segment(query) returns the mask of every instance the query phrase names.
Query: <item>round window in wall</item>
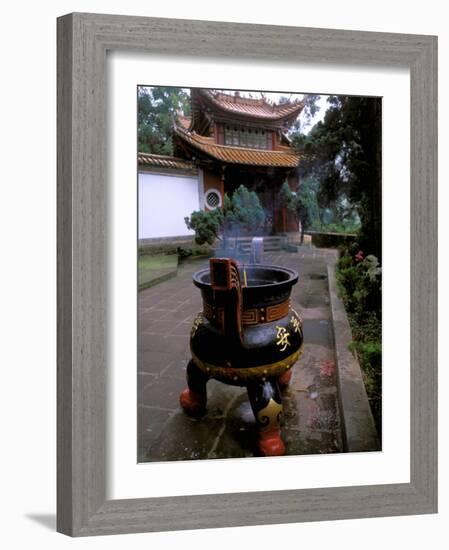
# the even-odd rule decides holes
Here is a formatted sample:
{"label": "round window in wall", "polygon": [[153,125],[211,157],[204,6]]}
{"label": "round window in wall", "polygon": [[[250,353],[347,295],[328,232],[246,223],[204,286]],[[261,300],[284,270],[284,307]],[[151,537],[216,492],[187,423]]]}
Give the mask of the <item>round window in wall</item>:
{"label": "round window in wall", "polygon": [[214,209],[221,206],[221,195],[219,191],[215,189],[209,189],[205,194],[205,200],[206,206],[210,209]]}

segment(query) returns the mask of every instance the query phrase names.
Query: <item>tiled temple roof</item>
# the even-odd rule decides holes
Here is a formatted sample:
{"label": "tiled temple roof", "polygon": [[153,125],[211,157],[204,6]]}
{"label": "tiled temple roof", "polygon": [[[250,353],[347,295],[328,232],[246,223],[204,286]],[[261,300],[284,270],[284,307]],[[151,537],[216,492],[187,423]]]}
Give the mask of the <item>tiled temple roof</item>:
{"label": "tiled temple roof", "polygon": [[179,126],[175,128],[175,134],[191,146],[215,159],[225,163],[272,167],[282,167],[293,168],[297,166],[299,161],[299,155],[293,152],[290,147],[284,147],[280,150],[274,150],[254,149],[216,144],[213,138],[198,135],[194,132],[188,132]]}
{"label": "tiled temple roof", "polygon": [[144,167],[154,167],[170,169],[174,169],[188,171],[196,171],[196,167],[192,162],[176,157],[165,155],[160,155],[144,153],[138,152],[138,162],[139,166]]}
{"label": "tiled temple roof", "polygon": [[277,120],[299,116],[305,104],[297,101],[281,104],[276,104],[268,102],[265,98],[250,98],[237,95],[227,94],[210,90],[201,89],[197,91],[206,98],[218,108],[233,114],[238,114],[266,120]]}

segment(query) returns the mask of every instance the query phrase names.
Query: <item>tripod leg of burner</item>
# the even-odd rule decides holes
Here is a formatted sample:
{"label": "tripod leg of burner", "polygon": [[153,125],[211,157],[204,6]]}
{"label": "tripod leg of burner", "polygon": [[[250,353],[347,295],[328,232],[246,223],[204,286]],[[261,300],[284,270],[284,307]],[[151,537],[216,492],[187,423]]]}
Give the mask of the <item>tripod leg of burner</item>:
{"label": "tripod leg of burner", "polygon": [[259,437],[258,446],[260,453],[264,456],[279,456],[285,454],[285,446],[280,435],[280,420],[282,413],[282,402],[278,384],[276,379],[269,379],[271,380],[252,383],[247,386],[248,394],[252,409],[255,416],[259,432]]}
{"label": "tripod leg of burner", "polygon": [[281,375],[279,376],[277,380],[278,382],[279,388],[281,392],[287,389],[289,385],[292,375],[292,371],[291,369],[286,371]]}
{"label": "tripod leg of burner", "polygon": [[190,360],[187,367],[187,383],[188,387],[180,393],[180,404],[186,413],[192,416],[201,416],[205,414],[206,410],[207,396],[206,385],[208,378],[198,367],[193,360]]}

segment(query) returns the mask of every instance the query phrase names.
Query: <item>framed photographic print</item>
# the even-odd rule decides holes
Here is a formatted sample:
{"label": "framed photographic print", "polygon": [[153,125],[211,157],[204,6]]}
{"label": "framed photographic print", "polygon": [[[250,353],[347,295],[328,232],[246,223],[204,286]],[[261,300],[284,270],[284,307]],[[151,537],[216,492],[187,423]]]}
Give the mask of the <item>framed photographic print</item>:
{"label": "framed photographic print", "polygon": [[[309,454],[381,450],[381,294],[380,290],[381,232],[381,97],[334,96],[255,91],[139,86],[137,90],[138,110],[138,277],[138,462]],[[335,292],[329,295],[329,285],[336,288],[335,269],[340,247],[339,273],[349,291],[354,282],[365,292],[363,303],[347,304],[354,309],[352,319],[362,334],[358,346],[369,355],[365,385],[355,358],[335,351],[351,344],[342,340],[335,322],[339,314],[348,325],[345,312]],[[216,288],[216,269],[235,270],[236,288]],[[344,163],[354,180],[338,181],[338,196],[334,192],[334,162]],[[329,148],[330,143],[343,126],[352,146]],[[365,236],[354,241],[363,224],[355,203],[363,194]],[[348,402],[343,398],[348,382],[344,374],[345,365],[351,370],[353,389]],[[359,171],[360,147],[373,153],[365,155],[369,170]],[[326,203],[318,204],[319,191],[330,195]],[[349,420],[351,414],[356,417],[357,431]],[[226,309],[235,297],[234,312]],[[364,385],[368,386],[370,402],[365,395]]]}
{"label": "framed photographic print", "polygon": [[[58,21],[58,531],[74,536],[276,523],[436,512],[437,499],[436,434],[436,37],[84,14],[71,14]],[[394,233],[402,226],[400,249]]]}

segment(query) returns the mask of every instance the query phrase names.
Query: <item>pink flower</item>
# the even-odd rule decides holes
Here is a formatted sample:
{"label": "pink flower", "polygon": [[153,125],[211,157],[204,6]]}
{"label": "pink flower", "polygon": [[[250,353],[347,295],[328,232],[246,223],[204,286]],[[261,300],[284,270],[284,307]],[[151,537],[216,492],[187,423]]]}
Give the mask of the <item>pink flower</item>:
{"label": "pink flower", "polygon": [[355,256],[355,260],[356,262],[360,262],[363,261],[364,257],[364,254],[362,250],[359,250]]}

